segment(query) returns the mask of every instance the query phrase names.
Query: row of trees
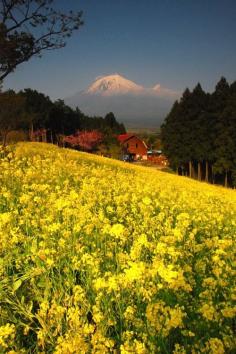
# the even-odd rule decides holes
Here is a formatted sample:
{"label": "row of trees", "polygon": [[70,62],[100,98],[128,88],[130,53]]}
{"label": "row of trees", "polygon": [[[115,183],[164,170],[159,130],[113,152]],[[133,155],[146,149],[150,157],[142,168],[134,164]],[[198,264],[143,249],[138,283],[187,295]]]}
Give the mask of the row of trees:
{"label": "row of trees", "polygon": [[215,87],[215,91],[211,94],[204,92],[200,84],[195,87],[191,93],[189,89],[186,89],[180,100],[175,102],[170,112],[166,118],[161,128],[161,134],[163,150],[170,162],[171,166],[177,170],[179,174],[185,175],[209,182],[235,186],[236,184],[236,82],[229,85],[225,78],[222,77]]}
{"label": "row of trees", "polygon": [[68,106],[61,100],[52,102],[48,96],[31,89],[27,89],[16,94],[14,91],[0,92],[0,133],[4,144],[5,144],[9,133],[14,130],[23,130],[27,132],[30,140],[41,140],[48,142],[59,144],[63,142],[66,136],[71,136],[75,134],[79,131],[98,131],[107,139],[111,139],[113,135],[125,133],[125,128],[123,124],[118,123],[112,111],[104,117],[89,117],[82,113],[78,108],[74,109]]}

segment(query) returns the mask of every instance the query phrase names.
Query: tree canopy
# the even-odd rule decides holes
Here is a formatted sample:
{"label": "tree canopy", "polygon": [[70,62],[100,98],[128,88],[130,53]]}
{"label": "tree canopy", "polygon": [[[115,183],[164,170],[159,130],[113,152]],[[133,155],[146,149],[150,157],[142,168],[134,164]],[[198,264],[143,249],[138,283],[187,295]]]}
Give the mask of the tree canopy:
{"label": "tree canopy", "polygon": [[205,93],[202,89],[200,83],[195,87],[191,93],[187,88],[179,101],[175,102],[162,127],[162,138],[163,150],[169,159],[172,166],[182,174],[213,182],[236,185],[236,86],[236,82],[229,85],[223,76],[215,87],[215,91],[211,94]]}
{"label": "tree canopy", "polygon": [[101,132],[94,130],[90,131],[84,131],[80,132],[78,131],[73,135],[67,136],[64,138],[64,142],[69,144],[70,146],[79,147],[84,151],[91,151],[98,146],[98,144],[102,142],[103,140],[103,136]]}
{"label": "tree canopy", "polygon": [[112,140],[115,135],[121,134],[126,132],[123,124],[118,122],[112,112],[108,113],[105,117],[90,117],[81,112],[79,108],[73,109],[65,104],[63,100],[59,100],[52,102],[49,97],[35,90],[30,89],[26,89],[16,94],[13,90],[0,93],[0,133],[3,139],[12,130],[19,129],[29,133],[30,139],[35,139],[57,143],[64,141],[64,137],[76,135],[76,131],[85,132],[98,131],[104,138],[104,143]]}
{"label": "tree canopy", "polygon": [[27,61],[34,56],[40,56],[46,50],[52,50],[61,48],[65,46],[67,40],[75,30],[78,30],[83,23],[82,18],[82,12],[77,12],[71,11],[66,14],[56,9],[53,5],[56,1],[52,0],[0,0],[0,82],[8,75],[20,64]]}
{"label": "tree canopy", "polygon": [[9,132],[23,126],[26,121],[27,121],[28,117],[25,110],[25,99],[21,95],[17,95],[14,91],[8,91],[10,92],[0,93],[0,133],[2,137],[3,145],[5,145],[7,136]]}

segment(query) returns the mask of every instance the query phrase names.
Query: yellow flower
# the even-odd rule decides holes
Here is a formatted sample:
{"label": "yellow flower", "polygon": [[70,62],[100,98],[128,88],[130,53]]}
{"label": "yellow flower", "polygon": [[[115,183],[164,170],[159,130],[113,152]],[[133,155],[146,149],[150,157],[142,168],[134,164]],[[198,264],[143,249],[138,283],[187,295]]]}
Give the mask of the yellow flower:
{"label": "yellow flower", "polygon": [[[235,352],[234,332],[230,323],[235,316],[234,303],[236,298],[235,279],[236,191],[210,185],[143,167],[97,156],[41,143],[20,143],[8,150],[12,154],[11,158],[0,157],[0,273],[1,303],[0,352],[25,354],[29,349],[58,354],[104,354],[108,353],[151,354],[172,351],[176,353],[214,353]],[[202,338],[202,328],[212,337],[205,344]],[[21,285],[17,287],[19,277]]]}
{"label": "yellow flower", "polygon": [[145,205],[150,205],[152,201],[151,200],[150,198],[146,196],[146,197],[143,198],[142,201]]}
{"label": "yellow flower", "polygon": [[224,317],[230,318],[234,318],[236,314],[236,308],[234,307],[226,307],[225,309],[221,310],[222,313]]}
{"label": "yellow flower", "polygon": [[124,226],[121,224],[115,224],[111,227],[110,232],[111,234],[117,237],[118,237],[123,234],[124,230]]}
{"label": "yellow flower", "polygon": [[6,325],[2,326],[0,326],[0,348],[6,348],[6,349],[12,345],[14,337],[15,337],[15,327],[13,324],[7,323]]}
{"label": "yellow flower", "polygon": [[215,310],[212,304],[204,303],[200,310],[201,314],[202,312],[203,318],[204,316],[207,320],[212,321],[214,317]]}
{"label": "yellow flower", "polygon": [[225,353],[224,346],[221,340],[217,338],[212,338],[207,342],[206,346],[206,350],[207,348],[208,353],[213,354],[223,354]]}

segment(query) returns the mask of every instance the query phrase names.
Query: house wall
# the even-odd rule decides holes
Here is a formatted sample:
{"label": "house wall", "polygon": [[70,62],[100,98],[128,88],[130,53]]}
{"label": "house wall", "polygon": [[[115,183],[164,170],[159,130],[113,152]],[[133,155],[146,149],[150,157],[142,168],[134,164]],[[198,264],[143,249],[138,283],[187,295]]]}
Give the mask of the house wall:
{"label": "house wall", "polygon": [[138,138],[134,136],[134,137],[131,138],[127,140],[124,144],[124,145],[129,153],[141,156],[147,155],[147,149],[143,142]]}

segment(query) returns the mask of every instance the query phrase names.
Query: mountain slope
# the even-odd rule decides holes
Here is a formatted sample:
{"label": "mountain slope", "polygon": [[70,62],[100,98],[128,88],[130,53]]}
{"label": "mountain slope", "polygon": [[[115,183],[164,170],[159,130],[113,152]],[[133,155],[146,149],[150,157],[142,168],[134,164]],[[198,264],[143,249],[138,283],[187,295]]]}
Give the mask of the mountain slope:
{"label": "mountain slope", "polygon": [[143,89],[143,87],[125,78],[118,74],[114,74],[114,75],[105,76],[97,78],[89,87],[84,93],[91,94],[112,95],[121,95],[129,93],[133,93],[136,94],[140,93]]}
{"label": "mountain slope", "polygon": [[173,103],[178,97],[178,93],[172,90],[165,88],[158,84],[151,88],[144,87],[118,74],[114,74],[106,76],[98,77],[86,90],[79,92],[72,96],[65,99],[65,102],[72,107],[78,106],[85,114],[94,115],[99,115],[103,116],[110,111],[114,112],[117,119],[123,122],[128,126],[145,128],[159,126],[170,109]]}

